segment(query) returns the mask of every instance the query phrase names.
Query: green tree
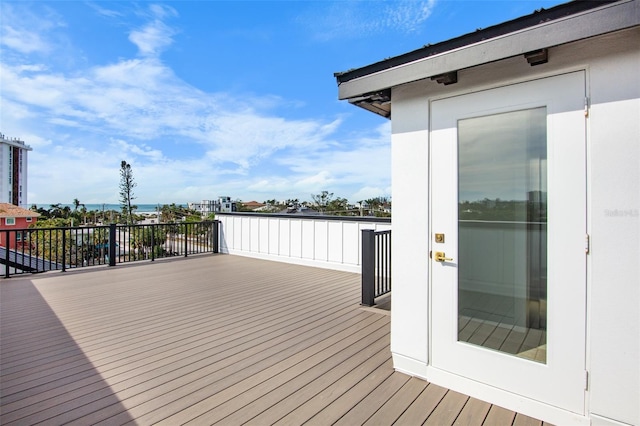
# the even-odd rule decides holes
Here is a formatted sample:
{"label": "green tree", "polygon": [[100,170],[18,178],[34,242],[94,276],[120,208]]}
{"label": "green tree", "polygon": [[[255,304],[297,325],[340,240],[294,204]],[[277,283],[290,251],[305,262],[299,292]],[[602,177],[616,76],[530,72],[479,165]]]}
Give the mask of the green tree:
{"label": "green tree", "polygon": [[133,189],[138,185],[134,181],[132,169],[130,164],[123,160],[121,161],[120,176],[120,201],[124,218],[125,216],[126,223],[131,224],[133,223],[133,212],[137,207],[131,204],[135,198]]}
{"label": "green tree", "polygon": [[341,215],[346,215],[348,212],[348,200],[345,198],[336,197],[338,198],[332,200],[328,203],[326,208],[327,212],[330,212],[334,214]]}
{"label": "green tree", "polygon": [[333,199],[334,194],[324,190],[319,194],[311,195],[312,199],[314,203],[315,207],[317,207],[321,214],[326,211],[329,204]]}
{"label": "green tree", "polygon": [[379,196],[379,197],[372,198],[365,200],[368,206],[370,213],[376,216],[389,216],[389,214],[384,212],[384,207],[389,205],[390,201],[388,197]]}
{"label": "green tree", "polygon": [[173,203],[169,205],[165,204],[160,209],[160,222],[165,223],[173,223],[185,217],[196,216],[200,218],[199,213],[193,210],[191,210],[180,205],[175,205],[177,204]]}

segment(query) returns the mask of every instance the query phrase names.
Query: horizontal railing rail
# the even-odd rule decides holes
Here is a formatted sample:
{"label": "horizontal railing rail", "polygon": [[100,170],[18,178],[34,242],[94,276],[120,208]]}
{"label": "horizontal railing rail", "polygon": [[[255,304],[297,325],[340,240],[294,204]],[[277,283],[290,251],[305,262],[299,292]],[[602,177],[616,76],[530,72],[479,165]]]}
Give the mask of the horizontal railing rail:
{"label": "horizontal railing rail", "polygon": [[362,272],[361,276],[362,284],[362,299],[361,304],[367,306],[374,306],[376,298],[391,292],[391,230],[378,231],[370,230],[362,230]]}
{"label": "horizontal railing rail", "polygon": [[219,221],[214,221],[158,224],[92,226],[80,227],[35,228],[4,230],[0,231],[0,264],[4,269],[4,277],[26,273],[32,273],[56,270],[65,271],[72,268],[101,265],[114,266],[118,264],[146,260],[153,261],[160,258],[219,252]]}

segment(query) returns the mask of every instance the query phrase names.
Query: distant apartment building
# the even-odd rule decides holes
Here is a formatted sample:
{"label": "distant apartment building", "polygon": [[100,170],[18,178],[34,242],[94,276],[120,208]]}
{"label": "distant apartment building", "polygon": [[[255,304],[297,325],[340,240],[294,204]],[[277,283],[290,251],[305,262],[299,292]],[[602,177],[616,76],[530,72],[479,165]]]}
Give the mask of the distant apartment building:
{"label": "distant apartment building", "polygon": [[231,201],[231,198],[228,196],[221,196],[218,200],[218,204],[216,212],[220,212],[227,213],[236,211],[236,203]]}
{"label": "distant apartment building", "polygon": [[208,216],[208,215],[213,213],[220,212],[228,213],[236,210],[236,206],[235,202],[232,202],[230,197],[226,196],[222,196],[215,200],[203,200],[199,203],[195,202],[188,202],[188,208],[192,210],[198,211],[204,217]]}
{"label": "distant apartment building", "polygon": [[18,206],[27,207],[27,153],[33,149],[17,138],[9,138],[0,132],[0,203],[9,203]]}

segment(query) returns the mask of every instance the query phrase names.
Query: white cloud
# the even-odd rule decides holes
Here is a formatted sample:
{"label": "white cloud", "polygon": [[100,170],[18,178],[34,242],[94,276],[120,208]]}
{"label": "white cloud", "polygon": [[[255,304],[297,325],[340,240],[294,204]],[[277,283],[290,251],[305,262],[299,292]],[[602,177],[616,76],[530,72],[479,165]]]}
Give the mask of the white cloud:
{"label": "white cloud", "polygon": [[126,156],[126,154],[132,154],[136,156],[144,157],[155,161],[159,161],[164,159],[163,155],[161,151],[150,147],[145,144],[138,145],[129,143],[123,140],[119,139],[113,139],[112,137],[111,142],[117,146],[122,153]]}
{"label": "white cloud", "polygon": [[165,49],[173,43],[172,37],[174,33],[172,29],[160,21],[154,21],[140,29],[132,31],[129,36],[129,40],[137,46],[141,55],[144,56],[157,56]]}
{"label": "white cloud", "polygon": [[109,9],[105,8],[98,4],[94,2],[87,2],[86,4],[99,14],[99,15],[111,18],[121,17],[123,14],[113,9]]}
{"label": "white cloud", "polygon": [[315,39],[326,41],[342,38],[356,38],[365,37],[377,32],[386,31],[397,31],[408,33],[418,31],[430,15],[436,4],[436,0],[417,1],[413,0],[404,0],[400,1],[352,1],[334,2],[330,7],[319,12],[315,9],[299,17],[299,21],[313,32]]}
{"label": "white cloud", "polygon": [[138,47],[139,54],[144,57],[157,57],[166,49],[173,44],[173,37],[177,31],[172,27],[166,24],[164,20],[169,18],[178,16],[177,11],[169,6],[157,4],[151,4],[146,11],[141,12],[141,15],[149,20],[140,28],[132,30],[129,35],[129,40]]}
{"label": "white cloud", "polygon": [[39,36],[41,35],[23,28],[18,28],[8,25],[4,25],[0,36],[1,44],[20,53],[47,52],[50,49],[48,43]]}
{"label": "white cloud", "polygon": [[363,201],[368,199],[372,199],[378,197],[386,197],[390,195],[390,187],[382,188],[383,187],[378,187],[364,186],[354,193],[349,199],[353,202]]}
{"label": "white cloud", "polygon": [[408,33],[417,31],[431,14],[437,0],[429,0],[427,1],[406,1],[394,3],[394,6],[387,6],[385,14],[386,15],[385,24],[388,28],[400,30]]}
{"label": "white cloud", "polygon": [[[361,188],[356,194],[388,187],[390,125],[386,122],[370,135],[353,137],[338,136],[343,124],[342,118],[286,118],[276,113],[280,107],[295,108],[299,101],[272,95],[208,93],[184,82],[158,56],[172,44],[175,31],[163,21],[178,14],[170,7],[152,5],[146,11],[147,21],[129,33],[130,40],[139,50],[140,56],[77,69],[72,72],[54,70],[42,59],[3,57],[0,66],[0,100],[3,112],[0,122],[4,134],[21,137],[35,149],[29,155],[29,203],[68,202],[77,197],[84,203],[117,203],[120,161],[125,160],[132,165],[139,193],[137,202],[183,202],[225,195],[262,199],[275,197],[309,199],[311,194],[325,189],[351,200],[353,188]],[[34,36],[44,40],[48,30],[46,25],[35,26]],[[6,48],[13,53],[26,54],[25,48],[15,44]],[[97,10],[101,15],[114,16],[118,14]],[[47,46],[55,51],[58,46]]]}
{"label": "white cloud", "polygon": [[17,54],[22,55],[35,54],[52,54],[56,48],[55,43],[60,43],[61,39],[55,34],[55,30],[62,28],[66,25],[52,9],[44,6],[42,15],[36,15],[29,7],[25,7],[21,4],[5,1],[0,3],[0,14],[2,18],[0,22],[0,46],[4,47],[2,56]]}

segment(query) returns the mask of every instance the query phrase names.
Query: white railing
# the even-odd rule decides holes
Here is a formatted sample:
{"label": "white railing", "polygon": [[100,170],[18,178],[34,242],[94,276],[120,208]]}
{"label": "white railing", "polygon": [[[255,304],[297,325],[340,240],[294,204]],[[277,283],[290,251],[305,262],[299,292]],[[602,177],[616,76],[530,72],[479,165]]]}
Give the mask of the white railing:
{"label": "white railing", "polygon": [[279,214],[242,213],[216,213],[216,219],[220,221],[220,252],[277,261],[359,273],[361,270],[362,230],[369,229],[379,231],[391,229],[391,219],[366,217],[314,216],[306,216]]}

